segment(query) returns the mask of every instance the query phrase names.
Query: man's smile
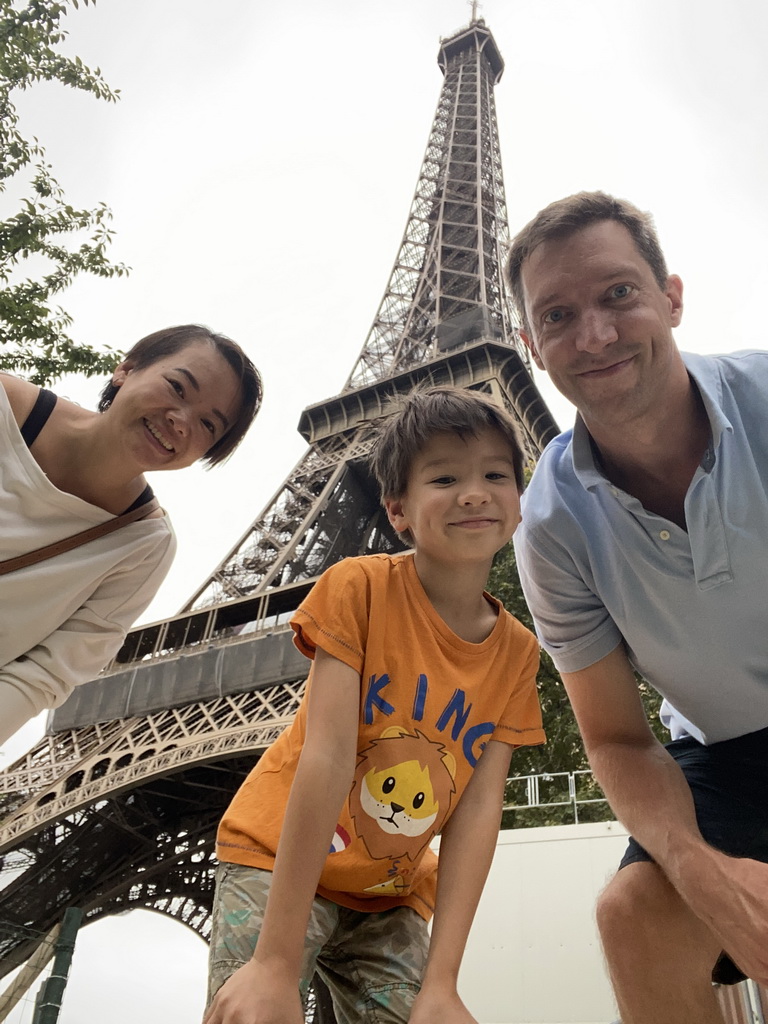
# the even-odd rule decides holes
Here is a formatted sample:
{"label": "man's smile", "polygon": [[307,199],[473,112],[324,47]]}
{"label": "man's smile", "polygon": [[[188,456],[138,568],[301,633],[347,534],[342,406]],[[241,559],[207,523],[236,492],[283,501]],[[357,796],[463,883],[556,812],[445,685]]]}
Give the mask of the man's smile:
{"label": "man's smile", "polygon": [[579,377],[589,379],[597,379],[611,376],[620,372],[631,364],[635,357],[630,355],[628,358],[613,362],[605,366],[581,371],[576,374]]}

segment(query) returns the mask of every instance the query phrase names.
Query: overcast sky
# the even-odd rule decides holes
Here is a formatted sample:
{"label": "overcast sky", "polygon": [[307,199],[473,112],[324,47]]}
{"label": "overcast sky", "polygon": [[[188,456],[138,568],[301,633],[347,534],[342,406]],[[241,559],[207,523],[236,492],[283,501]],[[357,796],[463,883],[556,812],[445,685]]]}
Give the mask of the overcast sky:
{"label": "overcast sky", "polygon": [[[73,332],[80,340],[124,348],[151,330],[197,320],[240,340],[260,367],[267,383],[264,408],[246,442],[225,468],[156,475],[153,485],[172,517],[180,540],[176,564],[144,621],[172,615],[208,575],[273,495],[305,449],[296,427],[302,408],[339,392],[365,340],[398,250],[442,80],[436,61],[440,39],[467,24],[471,9],[461,0],[131,0],[103,0],[68,17],[69,50],[100,69],[123,96],[116,106],[54,86],[40,85],[18,100],[25,132],[39,137],[71,203],[90,205],[104,199],[114,211],[112,257],[134,267],[129,279],[78,281],[62,302],[75,318]],[[754,295],[762,295],[768,275],[767,127],[768,7],[758,0],[486,0],[480,11],[496,38],[507,67],[496,93],[510,225],[513,232],[550,201],[578,190],[602,188],[653,211],[669,263],[686,283],[686,315],[677,336],[682,348],[709,353],[766,344],[762,326],[754,324]],[[81,935],[61,1024],[195,1022],[202,1006],[205,947],[180,925],[138,912],[86,928]],[[57,390],[93,406],[98,383],[67,380]],[[7,747],[5,764],[42,733],[39,722]],[[540,383],[560,425],[568,426],[572,413]]]}

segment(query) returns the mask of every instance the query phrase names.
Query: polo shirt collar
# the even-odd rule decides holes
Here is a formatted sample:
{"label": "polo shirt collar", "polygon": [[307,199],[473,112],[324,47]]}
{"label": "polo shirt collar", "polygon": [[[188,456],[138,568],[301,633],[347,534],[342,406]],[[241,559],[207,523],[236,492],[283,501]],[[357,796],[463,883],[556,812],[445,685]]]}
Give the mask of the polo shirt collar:
{"label": "polo shirt collar", "polygon": [[724,410],[722,381],[719,362],[713,358],[692,353],[681,353],[686,368],[699,389],[709,420],[712,434],[712,448],[716,451],[719,447],[723,432],[733,433],[733,426]]}
{"label": "polo shirt collar", "polygon": [[[717,451],[724,431],[733,432],[733,426],[723,410],[722,383],[717,362],[711,357],[690,353],[681,353],[686,369],[698,388],[710,423],[712,438],[711,449],[713,453]],[[596,463],[589,432],[581,416],[577,412],[571,441],[573,467],[575,475],[585,490],[589,491],[600,485],[605,485],[607,479]]]}

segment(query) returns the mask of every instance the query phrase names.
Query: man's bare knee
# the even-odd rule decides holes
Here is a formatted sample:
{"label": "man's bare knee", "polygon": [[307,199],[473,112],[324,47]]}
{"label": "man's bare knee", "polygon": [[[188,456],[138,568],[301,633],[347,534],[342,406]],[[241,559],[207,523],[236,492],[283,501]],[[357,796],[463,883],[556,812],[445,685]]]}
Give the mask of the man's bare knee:
{"label": "man's bare knee", "polygon": [[616,874],[600,895],[596,908],[597,923],[604,944],[611,945],[617,940],[623,944],[628,942],[643,941],[648,932],[657,933],[661,922],[666,915],[675,912],[675,903],[683,910],[682,902],[657,865],[646,861],[628,866]]}
{"label": "man's bare knee", "polygon": [[676,966],[674,970],[680,970],[679,959],[683,954],[689,973],[708,978],[720,950],[719,944],[707,927],[694,915],[657,865],[649,862],[639,862],[620,870],[609,883],[599,898],[596,910],[597,922],[606,957],[613,970],[626,962],[649,965],[657,961]]}

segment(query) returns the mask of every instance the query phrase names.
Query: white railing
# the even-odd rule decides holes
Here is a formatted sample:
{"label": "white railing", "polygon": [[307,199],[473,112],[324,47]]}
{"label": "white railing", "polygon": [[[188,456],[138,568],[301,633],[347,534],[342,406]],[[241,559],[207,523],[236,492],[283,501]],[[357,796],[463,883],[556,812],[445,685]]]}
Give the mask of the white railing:
{"label": "white railing", "polygon": [[[595,788],[599,791],[591,770],[580,770],[573,772],[544,773],[532,775],[511,777],[507,782],[505,797],[504,810],[524,811],[536,808],[572,807],[575,824],[579,823],[579,807],[594,804],[607,804],[605,797],[583,796],[584,783],[592,781]],[[521,796],[515,799],[516,795],[520,790]]]}

